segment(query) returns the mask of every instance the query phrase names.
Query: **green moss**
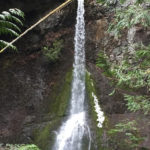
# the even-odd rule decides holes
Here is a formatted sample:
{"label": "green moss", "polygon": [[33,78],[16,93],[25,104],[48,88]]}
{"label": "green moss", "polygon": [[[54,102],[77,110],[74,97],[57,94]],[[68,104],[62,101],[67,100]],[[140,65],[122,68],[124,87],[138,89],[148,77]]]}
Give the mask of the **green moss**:
{"label": "green moss", "polygon": [[71,71],[67,73],[65,77],[62,81],[62,82],[56,84],[56,85],[53,90],[54,91],[49,99],[50,99],[48,110],[48,113],[51,115],[53,115],[57,117],[60,117],[65,115],[68,104],[68,102],[70,98],[71,89],[72,75],[72,71]]}
{"label": "green moss", "polygon": [[89,101],[89,113],[92,123],[93,128],[92,126],[92,128],[96,131],[94,131],[96,139],[95,143],[99,149],[97,150],[107,150],[107,148],[103,147],[102,144],[102,137],[104,129],[105,128],[107,127],[108,120],[105,116],[105,120],[103,124],[103,128],[100,128],[96,125],[98,124],[97,119],[97,113],[95,111],[95,107],[94,109],[95,104],[94,103],[94,99],[92,95],[93,92],[96,96],[97,94],[96,95],[96,90],[94,84],[94,83],[90,74],[87,71],[86,76],[86,87],[88,95]]}
{"label": "green moss", "polygon": [[35,129],[34,134],[35,138],[36,136],[34,143],[38,145],[41,149],[42,150],[47,150],[50,144],[53,144],[51,143],[54,139],[54,136],[52,132],[51,132],[56,124],[58,123],[58,119],[57,119],[55,120],[54,120],[50,122],[46,125],[44,125],[44,127],[40,129],[39,128]]}
{"label": "green moss", "polygon": [[47,110],[46,110],[48,114],[52,120],[44,125],[43,126],[42,128],[40,127],[34,130],[34,134],[33,132],[34,138],[34,143],[38,145],[42,150],[48,150],[50,146],[51,148],[54,141],[54,137],[55,137],[53,132],[52,131],[56,129],[60,124],[63,116],[65,115],[69,102],[71,90],[72,72],[73,71],[71,71],[67,73],[65,77],[61,82],[57,83],[53,90],[53,94],[52,92],[51,97],[48,98],[49,101]]}

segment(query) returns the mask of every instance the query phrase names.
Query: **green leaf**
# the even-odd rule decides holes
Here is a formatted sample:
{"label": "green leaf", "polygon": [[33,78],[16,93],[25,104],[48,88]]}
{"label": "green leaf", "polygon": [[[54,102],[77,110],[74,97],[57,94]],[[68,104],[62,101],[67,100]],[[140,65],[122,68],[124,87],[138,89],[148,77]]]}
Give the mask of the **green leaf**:
{"label": "green leaf", "polygon": [[8,45],[10,45],[8,46],[14,50],[18,50],[17,49],[15,46],[11,45],[9,44],[11,43],[1,40],[0,41],[0,47],[1,49],[7,46]]}
{"label": "green leaf", "polygon": [[15,31],[9,28],[4,27],[0,27],[0,35],[7,34],[17,36],[19,36],[19,34]]}
{"label": "green leaf", "polygon": [[20,10],[16,8],[12,8],[14,9],[9,9],[9,12],[13,15],[19,16],[23,18],[24,18],[24,13]]}
{"label": "green leaf", "polygon": [[23,24],[21,20],[14,16],[12,16],[11,20],[12,20],[21,25],[22,27],[23,25]]}
{"label": "green leaf", "polygon": [[115,89],[108,95],[110,96],[114,95],[116,91],[116,89]]}
{"label": "green leaf", "polygon": [[21,32],[20,28],[16,25],[13,23],[8,21],[0,20],[0,28],[3,27],[10,28],[18,31]]}

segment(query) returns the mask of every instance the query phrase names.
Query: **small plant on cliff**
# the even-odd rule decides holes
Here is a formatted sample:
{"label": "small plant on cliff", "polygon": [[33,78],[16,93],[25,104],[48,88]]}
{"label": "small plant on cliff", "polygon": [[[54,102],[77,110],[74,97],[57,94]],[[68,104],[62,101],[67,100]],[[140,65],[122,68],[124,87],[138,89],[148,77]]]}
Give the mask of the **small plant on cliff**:
{"label": "small plant on cliff", "polygon": [[132,56],[132,60],[128,62],[128,58],[124,58],[120,65],[114,65],[114,68],[113,66],[112,70],[115,76],[117,82],[116,87],[118,88],[122,88],[129,89],[132,91],[141,91],[141,89],[145,89],[144,92],[145,90],[144,94],[142,93],[141,93],[137,95],[130,95],[125,94],[124,97],[127,102],[128,109],[131,111],[135,112],[139,110],[141,110],[144,114],[148,114],[150,111],[150,98],[149,94],[150,90],[150,70],[149,66],[150,62],[150,45],[146,47],[142,45],[140,49],[139,47],[139,50],[136,50]]}
{"label": "small plant on cliff", "polygon": [[45,47],[42,49],[43,53],[43,55],[49,60],[47,61],[54,62],[59,59],[61,51],[63,47],[63,40],[56,40],[53,44],[53,46],[51,48],[46,46],[47,47]]}
{"label": "small plant on cliff", "polygon": [[[5,35],[14,36],[19,36],[19,34],[21,31],[20,26],[23,26],[23,24],[21,20],[22,19],[24,19],[24,13],[20,10],[16,8],[12,9],[9,9],[9,11],[3,11],[0,15],[0,36],[1,38],[7,36]],[[0,40],[0,48],[3,48],[9,44],[8,42],[4,40]],[[16,49],[16,47],[12,45],[10,45],[10,48],[14,49],[15,51]]]}
{"label": "small plant on cliff", "polygon": [[[117,124],[116,124],[114,128],[108,131],[109,136],[110,135],[113,141],[112,142],[116,140],[113,140],[114,138],[118,139],[116,144],[117,144],[119,148],[126,146],[129,146],[130,148],[135,150],[144,139],[144,138],[140,136],[139,129],[137,128],[137,124],[135,120],[131,121],[127,120],[125,120],[121,122]],[[122,145],[123,142],[126,145]],[[119,137],[121,138],[118,138]]]}
{"label": "small plant on cliff", "polygon": [[121,32],[125,29],[128,29],[136,25],[145,27],[145,28],[150,26],[150,11],[147,9],[142,8],[141,6],[135,5],[129,5],[131,6],[121,9],[117,9],[115,14],[115,18],[113,22],[109,27],[108,31],[112,33],[113,33],[113,35],[117,38],[121,36]]}
{"label": "small plant on cliff", "polygon": [[143,114],[148,114],[150,111],[150,97],[141,95],[139,96],[140,95],[136,96],[130,95],[125,94],[124,96],[126,101],[127,101],[127,106],[129,110],[135,112],[139,110],[143,111],[145,113]]}
{"label": "small plant on cliff", "polygon": [[104,74],[108,76],[111,76],[112,74],[110,70],[110,65],[108,61],[107,62],[108,59],[106,55],[105,56],[104,52],[100,51],[102,52],[99,52],[96,64],[98,67],[102,69]]}

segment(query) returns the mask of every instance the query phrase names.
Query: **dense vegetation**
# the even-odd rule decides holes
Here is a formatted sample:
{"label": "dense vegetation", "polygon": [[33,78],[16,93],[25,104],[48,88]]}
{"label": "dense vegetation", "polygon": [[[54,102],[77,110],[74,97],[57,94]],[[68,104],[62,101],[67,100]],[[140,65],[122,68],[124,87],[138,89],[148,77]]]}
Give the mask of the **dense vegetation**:
{"label": "dense vegetation", "polygon": [[[121,89],[124,91],[124,99],[126,102],[127,107],[129,111],[134,112],[139,111],[145,115],[148,115],[150,112],[150,70],[149,66],[150,62],[150,45],[143,45],[143,43],[132,43],[132,45],[127,45],[124,51],[123,58],[118,62],[109,62],[109,55],[105,52],[100,52],[97,62],[97,66],[103,69],[105,74],[110,78],[112,78],[115,87],[114,91],[110,95],[114,95],[116,90]],[[146,31],[150,25],[150,9],[144,7],[141,4],[149,1],[143,1],[137,0],[135,3],[128,6],[121,7],[114,10],[114,16],[110,25],[107,32],[114,36],[114,39],[117,40],[122,38],[128,30],[135,27],[139,27]],[[135,120],[132,121],[126,120],[114,126],[114,129],[111,129],[109,133],[111,134],[115,134],[119,135],[121,133],[125,135],[124,141],[120,141],[120,143],[125,142],[123,143],[130,144],[131,149],[136,149],[144,137],[141,137],[137,127],[138,126]],[[130,47],[134,48],[133,49],[132,53],[130,53]],[[121,4],[127,1],[121,0],[120,3]],[[104,4],[108,1],[100,1]],[[131,93],[133,94],[126,94]]]}
{"label": "dense vegetation", "polygon": [[[23,145],[15,144],[16,145],[10,144],[6,144],[5,148],[4,146],[5,150],[40,150],[36,145],[32,144]],[[1,146],[1,145],[0,144],[0,146]]]}

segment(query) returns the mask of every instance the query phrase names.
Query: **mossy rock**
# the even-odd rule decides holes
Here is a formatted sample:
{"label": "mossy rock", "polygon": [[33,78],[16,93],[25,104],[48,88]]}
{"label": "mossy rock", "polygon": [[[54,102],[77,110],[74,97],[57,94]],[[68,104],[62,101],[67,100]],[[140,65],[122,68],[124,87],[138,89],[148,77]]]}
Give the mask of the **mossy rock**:
{"label": "mossy rock", "polygon": [[68,106],[71,92],[72,75],[72,69],[71,71],[67,73],[65,77],[62,81],[62,82],[56,84],[53,90],[53,92],[49,98],[50,99],[48,109],[48,114],[52,115],[56,117],[60,117],[65,116],[67,107]]}
{"label": "mossy rock", "polygon": [[41,149],[42,150],[48,150],[53,145],[55,137],[55,135],[53,131],[57,129],[61,123],[61,122],[66,114],[66,112],[69,102],[71,90],[72,76],[72,69],[71,71],[67,73],[64,79],[62,79],[62,82],[57,83],[53,89],[52,95],[48,97],[49,102],[46,110],[48,115],[51,119],[43,125],[40,125],[43,127],[39,127],[34,130],[33,135],[34,139],[34,143],[38,145]]}
{"label": "mossy rock", "polygon": [[107,127],[108,121],[107,117],[105,115],[105,120],[103,124],[103,126],[104,127],[100,128],[96,125],[98,124],[97,119],[97,113],[95,112],[95,108],[94,99],[92,95],[93,92],[96,96],[97,95],[96,92],[95,85],[91,75],[89,75],[91,74],[87,72],[86,75],[86,86],[88,101],[89,105],[89,109],[88,114],[89,112],[90,119],[92,123],[92,127],[91,128],[95,131],[91,131],[94,133],[94,136],[92,140],[94,141],[95,148],[94,149],[96,148],[96,150],[108,150],[107,147],[102,146],[104,145],[103,142],[102,138],[105,128]]}

